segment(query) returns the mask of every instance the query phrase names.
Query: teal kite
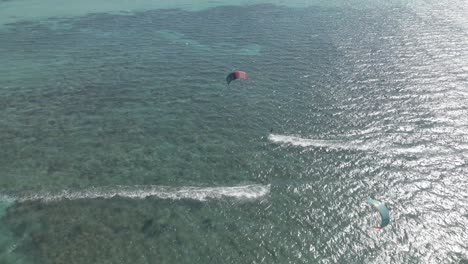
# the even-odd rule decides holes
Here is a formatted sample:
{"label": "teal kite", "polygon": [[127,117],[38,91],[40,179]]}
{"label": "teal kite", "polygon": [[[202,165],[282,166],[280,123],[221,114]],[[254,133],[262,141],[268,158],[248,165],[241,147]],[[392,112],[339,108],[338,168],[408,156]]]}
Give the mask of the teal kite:
{"label": "teal kite", "polygon": [[379,211],[381,218],[381,222],[380,226],[375,226],[374,228],[377,230],[379,230],[383,228],[389,224],[390,222],[390,216],[388,208],[381,202],[380,201],[369,198],[367,202],[372,205]]}

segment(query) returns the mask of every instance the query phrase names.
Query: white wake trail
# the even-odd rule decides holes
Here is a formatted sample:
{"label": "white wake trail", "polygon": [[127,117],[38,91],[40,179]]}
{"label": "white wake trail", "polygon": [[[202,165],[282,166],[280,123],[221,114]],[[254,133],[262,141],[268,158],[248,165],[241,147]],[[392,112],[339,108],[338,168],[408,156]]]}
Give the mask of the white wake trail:
{"label": "white wake trail", "polygon": [[301,147],[305,148],[310,147],[316,147],[334,149],[357,150],[369,150],[370,148],[364,145],[360,142],[351,142],[340,140],[323,140],[309,139],[292,136],[273,134],[268,135],[268,140],[273,143],[283,145],[287,145]]}
{"label": "white wake trail", "polygon": [[21,202],[30,201],[39,201],[48,202],[66,200],[89,199],[95,199],[99,198],[108,199],[115,197],[121,197],[135,199],[143,199],[149,197],[154,197],[162,199],[169,199],[174,200],[187,199],[203,201],[210,199],[220,199],[226,197],[237,199],[255,199],[260,198],[268,194],[270,190],[270,185],[262,185],[254,184],[250,185],[223,187],[175,187],[151,185],[120,186],[110,187],[96,187],[75,191],[71,190],[35,192],[27,192],[16,195],[4,195],[0,194],[0,200]]}
{"label": "white wake trail", "polygon": [[449,149],[438,145],[429,146],[426,144],[417,145],[405,147],[391,143],[367,140],[366,141],[353,139],[345,140],[321,140],[302,138],[293,136],[273,134],[269,134],[268,139],[271,143],[287,146],[292,146],[304,148],[323,148],[339,150],[347,150],[376,152],[389,155],[428,155],[430,156],[447,154],[453,151]]}

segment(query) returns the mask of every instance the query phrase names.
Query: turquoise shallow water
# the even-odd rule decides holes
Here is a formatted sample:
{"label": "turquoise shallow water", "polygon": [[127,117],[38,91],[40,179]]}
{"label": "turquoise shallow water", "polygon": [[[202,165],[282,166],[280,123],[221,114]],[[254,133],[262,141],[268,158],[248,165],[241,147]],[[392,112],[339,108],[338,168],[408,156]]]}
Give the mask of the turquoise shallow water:
{"label": "turquoise shallow water", "polygon": [[[462,263],[468,259],[467,202],[468,114],[468,29],[464,2],[376,2],[290,3],[233,3],[213,2],[197,5],[182,1],[157,6],[143,2],[106,4],[83,3],[76,7],[20,12],[28,1],[0,1],[1,26],[0,31],[0,139],[1,261],[8,263],[438,263]],[[369,196],[385,202],[391,210],[391,224],[383,230],[375,233],[376,212],[365,202]],[[225,76],[235,68],[248,72],[252,80],[225,84]]]}

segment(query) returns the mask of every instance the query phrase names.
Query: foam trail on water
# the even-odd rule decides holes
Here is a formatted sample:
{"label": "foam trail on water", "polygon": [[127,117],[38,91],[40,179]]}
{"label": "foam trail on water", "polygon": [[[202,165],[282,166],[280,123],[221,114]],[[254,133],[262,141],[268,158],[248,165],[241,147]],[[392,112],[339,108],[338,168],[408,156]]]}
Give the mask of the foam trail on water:
{"label": "foam trail on water", "polygon": [[175,187],[151,185],[122,186],[108,187],[94,187],[78,191],[66,190],[55,192],[45,192],[25,193],[17,195],[8,196],[0,194],[0,199],[4,201],[14,201],[18,202],[33,201],[39,201],[48,202],[64,200],[91,199],[95,199],[100,198],[107,199],[115,197],[122,197],[134,199],[143,199],[149,197],[154,197],[162,199],[170,199],[174,200],[185,199],[204,201],[208,199],[219,199],[225,197],[240,199],[254,199],[261,198],[270,192],[270,185],[254,185],[249,185],[226,187]]}
{"label": "foam trail on water", "polygon": [[309,139],[291,136],[283,135],[271,134],[267,137],[269,141],[276,144],[296,146],[305,148],[310,147],[318,147],[334,149],[360,150],[368,150],[369,148],[359,143],[355,142],[351,143],[347,141],[337,140],[321,140]]}
{"label": "foam trail on water", "polygon": [[344,140],[318,140],[285,135],[269,134],[268,140],[273,143],[281,145],[301,147],[304,148],[311,148],[316,147],[332,149],[349,150],[369,151],[392,155],[438,155],[451,153],[451,150],[443,147],[444,146],[428,146],[424,144],[414,145],[405,147],[390,143],[366,140],[368,141],[354,139]]}
{"label": "foam trail on water", "polygon": [[10,196],[2,194],[0,194],[0,207],[3,204],[13,203],[16,200]]}

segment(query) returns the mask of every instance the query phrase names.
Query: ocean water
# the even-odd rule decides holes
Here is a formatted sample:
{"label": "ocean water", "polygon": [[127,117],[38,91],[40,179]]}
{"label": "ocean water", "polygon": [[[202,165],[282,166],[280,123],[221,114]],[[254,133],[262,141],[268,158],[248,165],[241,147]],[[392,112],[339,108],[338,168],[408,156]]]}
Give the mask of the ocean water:
{"label": "ocean water", "polygon": [[[468,5],[462,0],[446,1],[280,1],[82,1],[68,5],[58,1],[0,0],[0,263],[404,263],[468,263]],[[378,213],[365,201],[371,196],[390,207],[391,224],[378,232],[371,227],[379,223]],[[233,70],[245,70],[252,79],[225,84],[225,76]]]}

